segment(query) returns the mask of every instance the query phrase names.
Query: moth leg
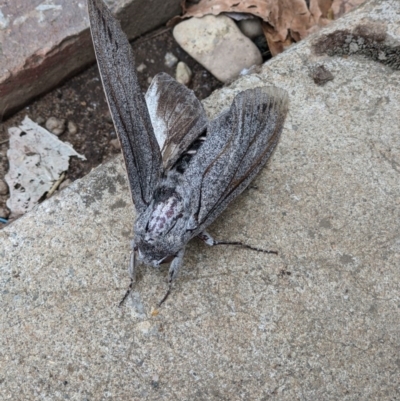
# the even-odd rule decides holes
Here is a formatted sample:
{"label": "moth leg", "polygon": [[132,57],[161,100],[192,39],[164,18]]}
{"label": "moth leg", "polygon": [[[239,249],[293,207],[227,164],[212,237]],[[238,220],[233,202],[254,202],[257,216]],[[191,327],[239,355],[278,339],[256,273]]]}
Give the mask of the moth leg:
{"label": "moth leg", "polygon": [[217,241],[215,241],[215,240],[208,232],[204,230],[200,234],[199,233],[197,237],[203,241],[206,244],[210,246],[212,246],[217,245]]}
{"label": "moth leg", "polygon": [[130,259],[128,267],[128,271],[131,281],[129,286],[122,300],[120,301],[119,306],[120,307],[124,304],[126,300],[131,293],[133,289],[134,285],[136,281],[136,246],[133,240],[131,244],[132,248],[132,249],[130,253]]}
{"label": "moth leg", "polygon": [[128,272],[132,282],[136,282],[136,252],[137,248],[134,241],[132,239],[131,244],[130,261],[128,267]]}
{"label": "moth leg", "polygon": [[167,299],[170,294],[172,289],[172,285],[178,274],[179,270],[183,263],[183,258],[185,250],[185,248],[182,248],[175,257],[171,263],[170,266],[168,274],[168,289],[166,293],[160,302],[159,301],[158,307],[160,307]]}
{"label": "moth leg", "polygon": [[197,236],[200,239],[205,243],[210,246],[225,245],[232,245],[237,246],[255,251],[269,254],[273,254],[277,255],[279,253],[276,251],[266,250],[259,248],[253,247],[249,245],[236,241],[218,241],[213,238],[208,232],[204,230]]}

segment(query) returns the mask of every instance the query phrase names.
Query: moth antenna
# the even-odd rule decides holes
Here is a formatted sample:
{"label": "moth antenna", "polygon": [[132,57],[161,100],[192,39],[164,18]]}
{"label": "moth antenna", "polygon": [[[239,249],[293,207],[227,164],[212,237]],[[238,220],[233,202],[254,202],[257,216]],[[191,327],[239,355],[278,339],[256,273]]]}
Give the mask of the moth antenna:
{"label": "moth antenna", "polygon": [[278,253],[277,251],[267,250],[260,248],[255,247],[239,242],[234,242],[236,241],[231,242],[227,241],[215,241],[213,245],[232,245],[237,246],[255,251],[268,254],[273,254],[278,255]]}
{"label": "moth antenna", "polygon": [[162,307],[160,306],[166,301],[170,294],[172,289],[172,282],[171,284],[170,282],[169,287],[166,293],[159,303],[158,302],[158,307]]}
{"label": "moth antenna", "polygon": [[124,303],[131,293],[133,289],[134,282],[132,278],[131,277],[131,281],[129,286],[124,296],[120,302],[118,306],[120,309]]}
{"label": "moth antenna", "polygon": [[278,255],[277,251],[266,250],[261,248],[254,247],[237,241],[218,241],[213,238],[207,231],[202,231],[198,236],[199,240],[200,239],[208,245],[210,246],[223,245],[230,245],[237,246],[255,251],[269,254],[273,254]]}

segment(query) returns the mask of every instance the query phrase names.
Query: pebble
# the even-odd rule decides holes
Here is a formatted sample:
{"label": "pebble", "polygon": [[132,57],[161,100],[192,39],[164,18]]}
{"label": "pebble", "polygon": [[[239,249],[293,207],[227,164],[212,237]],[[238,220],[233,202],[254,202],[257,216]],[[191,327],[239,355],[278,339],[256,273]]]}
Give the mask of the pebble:
{"label": "pebble", "polygon": [[51,117],[46,121],[45,125],[46,129],[47,129],[55,135],[58,136],[62,134],[65,130],[66,120],[64,119],[59,119],[54,117]]}
{"label": "pebble", "polygon": [[104,115],[105,120],[109,123],[113,123],[113,122],[110,111],[109,112],[108,108]]}
{"label": "pebble", "polygon": [[223,15],[216,16],[212,15],[207,15],[201,18],[191,18],[180,23],[173,29],[173,35],[178,44],[197,61],[207,69],[219,80],[223,82],[227,82],[237,77],[244,68],[249,68],[254,65],[259,65],[263,62],[260,52],[252,41],[243,34],[232,19]]}
{"label": "pebble", "polygon": [[243,34],[247,37],[251,39],[253,39],[263,34],[262,26],[260,21],[257,17],[252,19],[245,19],[238,22],[239,29],[240,29]]}
{"label": "pebble", "polygon": [[8,208],[4,207],[0,207],[0,217],[8,219],[6,218],[8,218],[10,214],[10,210]]}
{"label": "pebble", "polygon": [[145,64],[143,63],[141,63],[137,68],[136,67],[137,71],[141,73],[142,72],[147,68]]}
{"label": "pebble", "polygon": [[192,77],[192,72],[185,62],[179,62],[177,66],[176,73],[176,81],[185,85],[188,85]]}
{"label": "pebble", "polygon": [[9,190],[8,186],[5,181],[1,180],[0,181],[0,195],[7,195],[9,191]]}
{"label": "pebble", "polygon": [[120,142],[119,141],[117,137],[116,139],[114,139],[110,140],[110,144],[116,149],[120,150],[121,148]]}
{"label": "pebble", "polygon": [[78,129],[77,130],[77,125],[71,121],[69,121],[67,126],[68,130],[68,131],[70,134],[74,135],[76,134]]}
{"label": "pebble", "polygon": [[39,115],[36,119],[36,123],[39,125],[43,125],[45,122],[46,121],[44,117],[40,116]]}
{"label": "pebble", "polygon": [[165,55],[164,63],[167,67],[171,68],[177,64],[178,60],[178,59],[175,55],[170,52],[167,52]]}
{"label": "pebble", "polygon": [[58,190],[61,190],[69,186],[72,182],[70,179],[67,179],[65,180],[59,185]]}
{"label": "pebble", "polygon": [[314,81],[314,83],[320,86],[324,85],[328,82],[334,79],[334,77],[332,73],[323,65],[317,65],[313,67],[312,67],[309,74]]}

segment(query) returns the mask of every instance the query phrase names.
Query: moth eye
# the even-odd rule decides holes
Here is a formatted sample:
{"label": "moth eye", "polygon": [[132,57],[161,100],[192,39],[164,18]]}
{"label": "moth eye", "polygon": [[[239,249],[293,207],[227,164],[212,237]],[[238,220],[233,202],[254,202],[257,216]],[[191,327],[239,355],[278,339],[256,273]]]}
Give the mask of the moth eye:
{"label": "moth eye", "polygon": [[151,237],[147,234],[145,237],[145,242],[148,243],[152,243],[154,242],[154,238]]}

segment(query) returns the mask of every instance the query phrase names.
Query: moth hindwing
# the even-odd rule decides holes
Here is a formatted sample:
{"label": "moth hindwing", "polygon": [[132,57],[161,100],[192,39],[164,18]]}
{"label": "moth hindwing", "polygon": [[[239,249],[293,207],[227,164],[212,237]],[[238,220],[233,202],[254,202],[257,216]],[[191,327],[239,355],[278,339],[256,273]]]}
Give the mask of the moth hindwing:
{"label": "moth hindwing", "polygon": [[286,91],[273,87],[261,87],[244,91],[236,96],[230,108],[212,121],[207,120],[202,105],[193,92],[164,73],[155,76],[145,97],[141,93],[134,65],[134,59],[131,47],[119,24],[101,0],[88,0],[88,6],[92,36],[99,69],[110,110],[123,152],[132,197],[137,213],[134,229],[130,270],[133,287],[136,263],[140,262],[157,267],[162,263],[170,262],[168,295],[173,281],[182,263],[185,246],[196,235],[209,245],[228,244],[239,244],[216,241],[205,231],[208,225],[213,222],[229,203],[241,193],[269,159],[279,140],[288,108],[288,99]]}

